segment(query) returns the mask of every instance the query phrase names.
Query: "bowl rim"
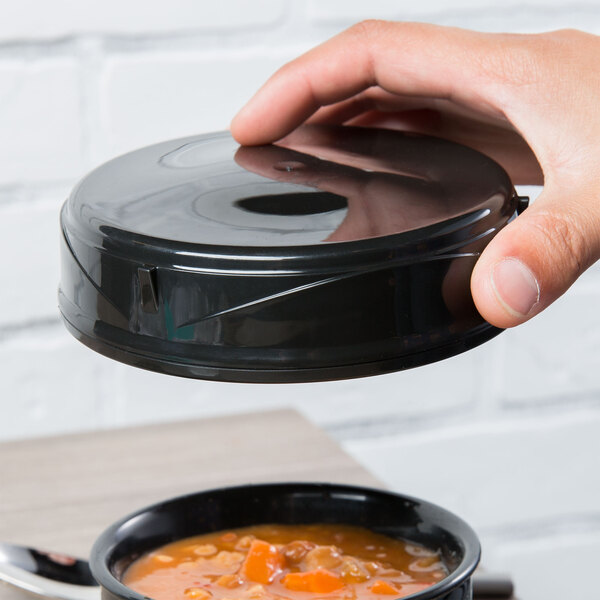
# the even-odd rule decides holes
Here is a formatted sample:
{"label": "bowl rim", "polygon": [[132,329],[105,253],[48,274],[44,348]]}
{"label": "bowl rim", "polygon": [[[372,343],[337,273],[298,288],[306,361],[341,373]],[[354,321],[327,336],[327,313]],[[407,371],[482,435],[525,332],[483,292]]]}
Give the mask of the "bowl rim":
{"label": "bowl rim", "polygon": [[467,522],[448,510],[434,503],[412,496],[382,489],[347,484],[320,482],[291,482],[280,482],[252,483],[211,488],[169,498],[141,508],[119,519],[102,532],[93,545],[90,556],[90,566],[94,577],[100,586],[121,600],[152,600],[125,585],[111,573],[108,563],[112,553],[118,545],[114,537],[123,526],[144,514],[203,495],[225,493],[232,491],[268,489],[281,493],[288,491],[315,491],[376,496],[400,502],[412,502],[444,520],[444,527],[464,545],[464,554],[458,565],[449,575],[439,582],[423,590],[402,599],[427,600],[442,597],[470,578],[477,566],[481,557],[481,548],[479,540],[475,532]]}

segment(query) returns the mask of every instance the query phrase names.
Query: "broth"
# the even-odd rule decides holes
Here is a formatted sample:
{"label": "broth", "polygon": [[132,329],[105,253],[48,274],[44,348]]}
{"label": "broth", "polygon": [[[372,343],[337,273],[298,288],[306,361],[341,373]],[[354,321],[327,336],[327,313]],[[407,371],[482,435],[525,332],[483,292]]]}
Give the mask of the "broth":
{"label": "broth", "polygon": [[139,593],[156,600],[310,600],[322,599],[365,600],[389,600],[413,594],[438,582],[448,574],[438,551],[409,542],[388,537],[355,526],[317,524],[313,525],[262,525],[195,536],[163,546],[139,558],[125,571],[123,583]]}

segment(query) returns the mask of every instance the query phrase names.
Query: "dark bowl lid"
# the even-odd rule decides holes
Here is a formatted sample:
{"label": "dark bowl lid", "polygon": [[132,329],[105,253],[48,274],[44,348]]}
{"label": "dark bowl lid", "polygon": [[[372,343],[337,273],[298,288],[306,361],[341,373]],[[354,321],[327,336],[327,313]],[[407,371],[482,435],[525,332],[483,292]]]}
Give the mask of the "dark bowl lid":
{"label": "dark bowl lid", "polygon": [[62,209],[63,265],[59,297],[61,311],[70,330],[85,343],[110,357],[146,368],[183,376],[239,381],[303,381],[344,378],[402,369],[450,356],[484,341],[499,332],[483,321],[473,307],[468,283],[474,262],[491,237],[515,215],[518,202],[508,176],[498,164],[474,150],[447,141],[411,134],[366,128],[305,126],[278,144],[258,147],[239,147],[227,132],[197,136],[153,145],[115,159],[93,171],[79,183]]}

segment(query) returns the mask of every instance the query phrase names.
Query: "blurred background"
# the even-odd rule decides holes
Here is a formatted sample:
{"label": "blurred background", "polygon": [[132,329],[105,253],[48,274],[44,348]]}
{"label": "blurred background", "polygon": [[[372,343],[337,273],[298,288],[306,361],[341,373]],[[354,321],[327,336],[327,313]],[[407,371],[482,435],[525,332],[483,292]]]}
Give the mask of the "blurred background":
{"label": "blurred background", "polygon": [[[232,115],[277,67],[364,17],[424,21],[488,31],[536,32],[570,26],[600,34],[600,5],[592,0],[569,3],[553,0],[469,0],[408,2],[340,0],[224,0],[220,2],[135,0],[21,0],[3,5],[0,17],[0,249],[3,280],[0,290],[0,441],[293,406],[339,441],[346,450],[393,489],[440,503],[472,523],[482,539],[487,569],[507,571],[515,578],[520,599],[589,596],[596,583],[600,554],[600,264],[588,271],[566,296],[533,321],[459,357],[416,370],[357,381],[280,386],[224,384],[178,379],[137,370],[97,355],[72,339],[61,324],[57,309],[59,209],[75,182],[93,167],[116,155],[164,139],[227,128]],[[535,196],[539,189],[518,190]]]}

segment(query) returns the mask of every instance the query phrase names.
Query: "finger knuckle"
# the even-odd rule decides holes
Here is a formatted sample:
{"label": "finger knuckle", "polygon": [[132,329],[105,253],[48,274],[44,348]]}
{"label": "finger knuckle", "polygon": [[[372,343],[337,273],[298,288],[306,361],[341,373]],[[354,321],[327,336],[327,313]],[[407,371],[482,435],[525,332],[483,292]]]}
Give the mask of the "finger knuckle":
{"label": "finger knuckle", "polygon": [[377,53],[377,49],[384,39],[392,24],[382,20],[371,19],[359,22],[348,29],[345,33],[349,47],[357,47],[361,49],[364,55],[365,68],[367,77],[371,82],[371,84],[375,84],[377,79],[377,70],[374,57]]}
{"label": "finger knuckle", "polygon": [[541,238],[542,246],[547,249],[546,256],[550,256],[554,260],[558,259],[565,273],[579,275],[589,266],[591,257],[590,245],[581,225],[575,216],[566,212],[558,213],[553,211],[552,213],[543,211],[531,216],[530,224]]}
{"label": "finger knuckle", "polygon": [[589,35],[579,30],[572,28],[563,28],[552,32],[548,32],[539,36],[542,38],[553,40],[562,41],[569,43],[577,43],[583,38],[589,37]]}
{"label": "finger knuckle", "polygon": [[347,31],[349,35],[363,40],[370,41],[379,37],[390,25],[387,21],[376,19],[368,19],[359,22],[350,27]]}
{"label": "finger knuckle", "polygon": [[494,43],[490,51],[483,54],[480,61],[484,76],[491,82],[512,88],[533,85],[543,79],[544,63],[544,49],[539,47],[547,43],[533,40],[532,37],[517,36],[509,35]]}

